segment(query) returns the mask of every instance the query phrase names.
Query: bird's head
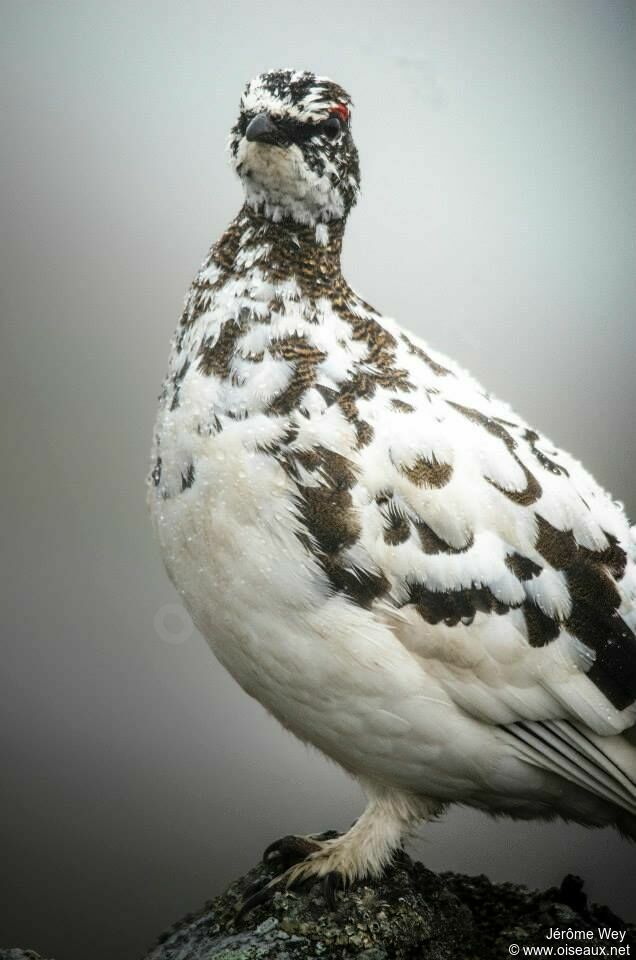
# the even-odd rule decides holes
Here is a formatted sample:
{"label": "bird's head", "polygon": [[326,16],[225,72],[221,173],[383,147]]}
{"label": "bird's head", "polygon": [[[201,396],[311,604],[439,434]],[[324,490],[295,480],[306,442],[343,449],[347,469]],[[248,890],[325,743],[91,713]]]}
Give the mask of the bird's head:
{"label": "bird's head", "polygon": [[351,98],[341,87],[326,78],[311,73],[288,70],[272,70],[257,77],[248,83],[241,99],[239,116],[230,134],[229,149],[232,163],[244,185],[248,203],[274,221],[290,218],[299,223],[312,224],[346,218],[357,197],[360,179],[358,155],[351,133],[350,112]]}

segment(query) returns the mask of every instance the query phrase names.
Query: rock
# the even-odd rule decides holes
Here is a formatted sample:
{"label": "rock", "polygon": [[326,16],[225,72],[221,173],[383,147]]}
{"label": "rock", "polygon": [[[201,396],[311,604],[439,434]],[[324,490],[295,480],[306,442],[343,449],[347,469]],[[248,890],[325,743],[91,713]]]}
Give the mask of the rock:
{"label": "rock", "polygon": [[440,878],[403,854],[381,880],[355,886],[346,893],[336,893],[336,910],[329,909],[319,882],[301,891],[275,893],[274,900],[237,920],[237,911],[247,891],[256,884],[265,884],[275,873],[273,866],[260,864],[231,886],[223,895],[207,903],[199,913],[186,917],[165,934],[145,960],[279,960],[309,960],[313,958],[360,958],[364,960],[387,960],[393,958],[427,957],[431,960],[449,960],[461,955],[461,948],[472,928],[470,913]]}
{"label": "rock", "polygon": [[[260,864],[229,886],[221,896],[207,902],[199,912],[187,915],[161,936],[144,960],[376,960],[499,960],[523,954],[523,946],[543,946],[550,943],[571,955],[602,955],[601,946],[609,957],[611,946],[624,947],[636,956],[636,928],[615,916],[608,908],[588,903],[581,879],[568,875],[560,886],[541,892],[510,883],[494,884],[485,876],[472,877],[453,873],[435,874],[402,852],[383,878],[337,892],[335,910],[328,906],[320,883],[309,884],[300,890],[277,892],[272,900],[239,917],[238,910],[249,889],[265,884],[277,873],[274,864]],[[36,953],[17,949],[0,950],[0,960],[42,960]],[[599,927],[625,933],[624,939],[609,940],[599,935]],[[545,941],[550,929],[571,932],[568,939]],[[614,955],[630,956],[628,951]]]}
{"label": "rock", "polygon": [[497,960],[511,957],[510,945],[546,945],[545,936],[551,928],[583,932],[572,942],[588,947],[622,942],[598,939],[599,926],[626,932],[622,945],[636,944],[636,927],[623,922],[606,908],[588,904],[580,879],[566,876],[561,886],[540,893],[512,883],[494,884],[484,876],[471,877],[450,873],[437,875],[401,853],[383,878],[336,893],[336,909],[329,908],[319,882],[298,890],[277,892],[271,901],[238,918],[237,912],[248,890],[266,883],[276,872],[274,865],[259,864],[195,914],[186,916],[163,935],[144,960],[349,960]]}
{"label": "rock", "polygon": [[20,948],[0,948],[0,960],[45,960],[39,954],[34,951],[28,950],[24,950]]}

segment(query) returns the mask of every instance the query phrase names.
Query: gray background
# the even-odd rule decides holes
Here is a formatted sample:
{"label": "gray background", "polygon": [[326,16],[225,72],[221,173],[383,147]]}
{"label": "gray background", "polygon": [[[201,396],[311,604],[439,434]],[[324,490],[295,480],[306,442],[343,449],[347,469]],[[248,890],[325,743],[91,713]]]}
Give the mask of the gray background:
{"label": "gray background", "polygon": [[[348,278],[365,297],[456,358],[557,442],[576,453],[636,515],[634,412],[635,38],[633,4],[608,0],[526,0],[398,2],[86,2],[20,0],[2,3],[2,328],[3,629],[0,737],[2,741],[2,867],[10,889],[3,897],[1,944],[22,943],[62,960],[136,957],[162,928],[246,869],[269,841],[284,833],[347,826],[362,808],[358,789],[341,772],[287,735],[233,684],[177,610],[146,520],[144,481],[156,399],[184,292],[205,251],[237,210],[241,192],[225,162],[224,143],[245,80],[266,67],[295,66],[326,73],[347,87],[357,102],[353,127],[362,157],[363,197],[351,220],[344,257]],[[615,834],[561,825],[516,825],[457,809],[424,831],[416,849],[430,867],[489,873],[491,877],[547,885],[571,871],[584,875],[592,894],[633,917],[634,851]]]}

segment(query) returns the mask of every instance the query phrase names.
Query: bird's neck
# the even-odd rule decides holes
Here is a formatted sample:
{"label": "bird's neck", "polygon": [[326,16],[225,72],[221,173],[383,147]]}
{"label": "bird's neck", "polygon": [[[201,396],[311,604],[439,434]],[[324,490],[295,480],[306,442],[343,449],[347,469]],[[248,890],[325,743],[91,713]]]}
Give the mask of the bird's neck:
{"label": "bird's neck", "polygon": [[307,305],[316,304],[322,298],[328,299],[334,311],[350,321],[351,303],[358,303],[365,312],[376,312],[353,292],[342,276],[340,258],[345,220],[336,220],[320,225],[304,225],[290,220],[274,221],[245,205],[223,235],[213,246],[192,285],[180,321],[181,336],[203,315],[208,314],[216,296],[230,284],[233,297],[250,298],[263,302],[264,298],[270,307],[275,301],[302,297]]}
{"label": "bird's neck", "polygon": [[267,279],[273,281],[296,280],[304,295],[314,299],[333,291],[343,284],[340,260],[345,220],[336,220],[315,225],[301,224],[289,219],[276,222],[256,211],[246,204],[212,250],[214,261],[229,275],[240,276],[255,267],[259,268]]}

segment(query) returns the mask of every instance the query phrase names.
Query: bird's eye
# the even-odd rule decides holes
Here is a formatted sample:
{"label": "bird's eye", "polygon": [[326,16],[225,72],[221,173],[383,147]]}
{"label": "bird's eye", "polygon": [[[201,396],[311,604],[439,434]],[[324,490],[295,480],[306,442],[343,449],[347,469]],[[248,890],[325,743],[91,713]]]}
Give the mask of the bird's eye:
{"label": "bird's eye", "polygon": [[321,124],[322,130],[330,139],[334,139],[341,132],[342,126],[340,119],[336,116],[331,116]]}

